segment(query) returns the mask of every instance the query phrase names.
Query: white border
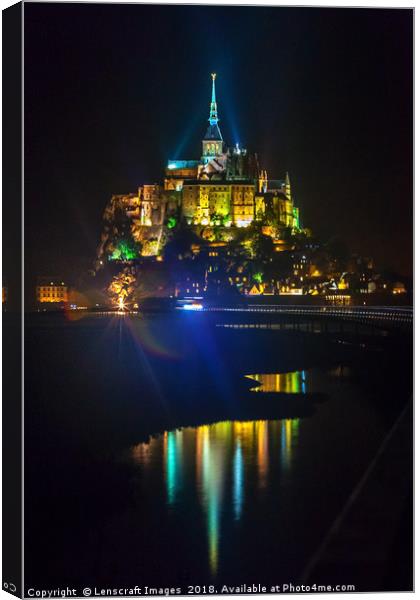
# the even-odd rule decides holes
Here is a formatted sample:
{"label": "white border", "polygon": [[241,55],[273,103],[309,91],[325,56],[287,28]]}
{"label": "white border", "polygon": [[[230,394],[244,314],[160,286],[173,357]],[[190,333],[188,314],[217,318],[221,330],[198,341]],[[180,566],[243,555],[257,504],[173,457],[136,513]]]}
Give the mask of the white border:
{"label": "white border", "polygon": [[[242,6],[247,5],[258,6],[329,7],[343,8],[347,7],[360,8],[401,8],[414,9],[414,2],[403,2],[396,0],[383,0],[379,2],[366,0],[353,3],[345,2],[335,3],[324,0],[319,0],[315,2],[304,2],[293,0],[286,2],[275,1],[241,0],[212,0],[208,2],[197,0],[185,0],[181,1],[171,0],[156,2],[152,0],[143,0],[142,4],[171,4],[194,5],[231,5]],[[24,13],[24,4],[23,2],[22,19],[22,181],[22,309],[24,308],[24,117],[24,33],[23,23]],[[24,385],[23,371],[24,365],[24,314],[22,310],[22,446],[22,495],[24,491]],[[59,0],[63,2],[100,3],[141,4],[135,0],[114,0],[114,2],[100,2],[100,0],[94,0],[90,2],[86,0]],[[22,501],[22,590],[24,590],[24,580],[23,576],[24,570],[24,504]],[[321,598],[345,598],[349,594],[315,594]],[[17,3],[12,0],[0,0],[0,6],[2,10]],[[10,599],[12,595],[0,590],[0,600]],[[415,553],[415,574],[419,571],[419,553]],[[386,597],[404,598],[406,594],[386,593]],[[420,358],[415,356],[415,372],[420,372]],[[415,521],[415,538],[418,539],[419,529],[418,521]],[[418,78],[414,78],[414,98],[417,98],[416,92]],[[414,168],[416,173],[418,165],[418,158],[415,153]],[[414,134],[416,140],[419,127],[415,121]],[[415,10],[414,17],[414,26],[416,31],[417,15]],[[418,224],[418,217],[415,212],[414,219],[414,226]],[[415,460],[415,475],[417,475],[418,460]],[[417,74],[417,63],[415,59],[414,75]],[[226,596],[227,598],[250,597],[248,596]],[[418,448],[415,447],[415,459],[417,459]],[[417,258],[417,249],[414,245],[415,259]],[[417,282],[415,282],[415,292],[417,292]],[[0,549],[0,565],[1,563],[1,547]],[[417,423],[417,413],[414,421]],[[261,598],[265,596],[252,596]]]}

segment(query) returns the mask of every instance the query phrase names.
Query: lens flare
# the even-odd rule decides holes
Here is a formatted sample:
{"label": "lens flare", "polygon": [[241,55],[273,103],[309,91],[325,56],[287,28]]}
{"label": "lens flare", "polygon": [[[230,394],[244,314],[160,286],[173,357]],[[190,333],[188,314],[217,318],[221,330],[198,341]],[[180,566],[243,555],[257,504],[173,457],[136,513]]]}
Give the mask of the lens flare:
{"label": "lens flare", "polygon": [[124,299],[121,295],[118,299],[118,308],[120,311],[124,311],[125,307],[125,304]]}

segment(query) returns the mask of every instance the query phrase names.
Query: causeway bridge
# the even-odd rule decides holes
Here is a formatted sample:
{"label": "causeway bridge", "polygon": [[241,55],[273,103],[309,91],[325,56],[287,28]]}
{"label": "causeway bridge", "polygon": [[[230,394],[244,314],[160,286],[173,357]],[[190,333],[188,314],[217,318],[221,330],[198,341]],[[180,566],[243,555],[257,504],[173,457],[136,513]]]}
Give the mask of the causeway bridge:
{"label": "causeway bridge", "polygon": [[293,329],[320,332],[349,332],[366,333],[395,332],[411,334],[413,325],[413,307],[377,306],[319,306],[250,304],[237,306],[223,306],[211,305],[207,306],[203,304],[196,307],[198,312],[212,313],[224,318],[223,326],[240,326],[254,328]]}

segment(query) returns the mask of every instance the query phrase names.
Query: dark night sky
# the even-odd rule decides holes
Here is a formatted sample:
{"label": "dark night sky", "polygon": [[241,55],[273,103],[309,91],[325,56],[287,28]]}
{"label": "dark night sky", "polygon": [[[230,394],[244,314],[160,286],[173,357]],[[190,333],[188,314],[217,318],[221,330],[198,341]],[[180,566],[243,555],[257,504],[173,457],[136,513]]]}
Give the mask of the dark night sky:
{"label": "dark night sky", "polygon": [[27,268],[30,275],[56,274],[75,280],[77,272],[90,266],[98,242],[103,209],[111,194],[135,191],[139,184],[160,181],[168,158],[198,158],[208,115],[211,71],[216,71],[220,126],[226,142],[239,142],[257,153],[272,179],[290,172],[295,200],[301,208],[304,224],[326,239],[336,235],[344,239],[352,249],[374,257],[379,267],[389,266],[405,274],[411,274],[412,216],[412,10],[249,7],[52,4],[25,4],[25,211]]}

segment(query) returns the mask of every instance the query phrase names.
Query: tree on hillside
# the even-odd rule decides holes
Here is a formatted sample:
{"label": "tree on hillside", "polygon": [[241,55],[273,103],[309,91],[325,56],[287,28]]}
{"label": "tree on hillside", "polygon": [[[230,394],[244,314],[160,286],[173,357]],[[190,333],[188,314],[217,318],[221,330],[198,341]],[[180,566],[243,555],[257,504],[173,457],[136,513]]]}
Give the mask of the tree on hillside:
{"label": "tree on hillside", "polygon": [[192,253],[191,250],[192,245],[197,244],[201,244],[202,240],[187,226],[181,224],[179,228],[175,230],[171,238],[167,243],[164,249],[164,254],[165,260],[171,261],[172,260],[178,260],[180,256],[182,258],[190,257]]}
{"label": "tree on hillside", "polygon": [[258,232],[254,237],[251,244],[252,252],[256,260],[262,262],[267,262],[272,257],[273,251],[273,241],[271,237]]}

